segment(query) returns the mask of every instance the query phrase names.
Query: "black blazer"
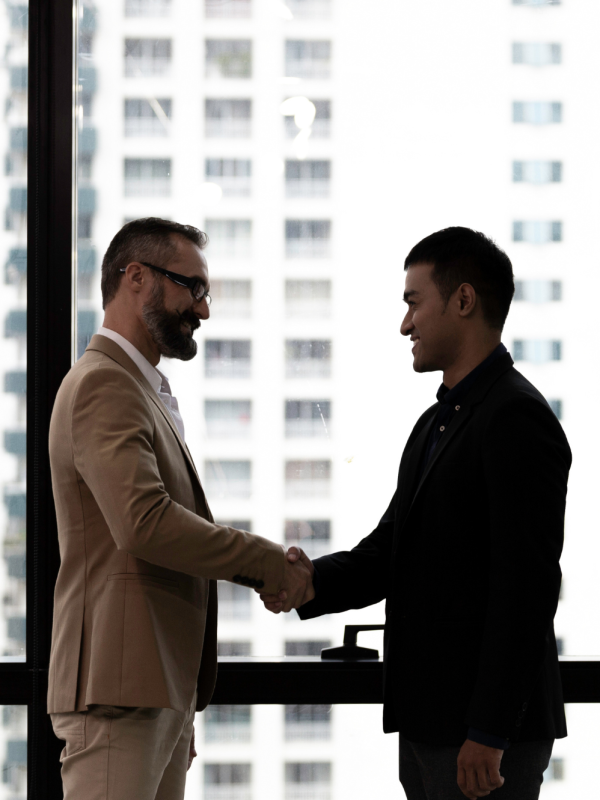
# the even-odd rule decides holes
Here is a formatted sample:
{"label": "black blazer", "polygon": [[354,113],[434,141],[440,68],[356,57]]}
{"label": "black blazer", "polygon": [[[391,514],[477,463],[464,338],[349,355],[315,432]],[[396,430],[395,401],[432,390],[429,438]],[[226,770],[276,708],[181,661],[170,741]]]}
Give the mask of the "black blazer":
{"label": "black blazer", "polygon": [[544,398],[514,367],[509,353],[492,362],[470,389],[419,480],[419,464],[440,404],[433,405],[419,419],[406,445],[400,465],[398,487],[377,528],[351,551],[332,554],[315,560],[320,579],[317,597],[298,610],[301,619],[368,606],[386,598],[386,625],[384,641],[384,731],[399,731],[410,741],[452,745],[463,744],[470,726],[513,741],[561,738],[567,734],[553,621],[562,584],[559,563],[563,542],[565,505],[571,452],[563,430]]}

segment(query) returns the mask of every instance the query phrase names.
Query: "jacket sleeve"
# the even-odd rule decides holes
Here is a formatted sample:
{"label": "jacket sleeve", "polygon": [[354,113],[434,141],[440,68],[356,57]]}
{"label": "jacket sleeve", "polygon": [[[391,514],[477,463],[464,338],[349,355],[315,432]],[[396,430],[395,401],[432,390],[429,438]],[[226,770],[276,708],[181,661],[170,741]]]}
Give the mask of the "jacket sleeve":
{"label": "jacket sleeve", "polygon": [[489,596],[476,682],[465,721],[470,726],[510,740],[517,739],[533,688],[542,671],[546,657],[556,656],[553,625],[561,584],[560,556],[562,551],[568,474],[571,461],[570,449],[561,427],[550,408],[540,400],[522,397],[499,409],[489,423],[482,443],[483,467],[489,494],[490,520],[490,577]]}
{"label": "jacket sleeve", "polygon": [[386,598],[388,590],[391,560],[397,491],[375,530],[350,551],[339,552],[316,559],[314,565],[319,574],[319,588],[317,596],[297,610],[301,619],[309,619],[329,613],[336,613],[365,607],[377,603]]}
{"label": "jacket sleeve", "polygon": [[81,379],[74,397],[71,413],[74,466],[94,497],[118,548],[150,563],[198,577],[229,580],[239,574],[264,583],[264,592],[275,593],[282,589],[285,557],[282,546],[244,531],[211,523],[171,499],[162,481],[153,446],[154,421],[149,402],[134,379],[122,370],[108,367],[89,369]]}

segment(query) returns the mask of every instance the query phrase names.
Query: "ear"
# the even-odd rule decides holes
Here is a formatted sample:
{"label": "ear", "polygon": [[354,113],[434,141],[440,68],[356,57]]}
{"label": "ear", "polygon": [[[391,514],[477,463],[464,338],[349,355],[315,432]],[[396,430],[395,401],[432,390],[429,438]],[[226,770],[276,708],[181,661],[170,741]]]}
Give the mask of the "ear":
{"label": "ear", "polygon": [[124,280],[129,290],[138,294],[143,289],[147,271],[140,262],[130,262],[125,269]]}
{"label": "ear", "polygon": [[473,314],[477,306],[477,295],[472,285],[464,282],[458,289],[456,293],[457,302],[459,307],[459,316],[463,317],[467,317]]}

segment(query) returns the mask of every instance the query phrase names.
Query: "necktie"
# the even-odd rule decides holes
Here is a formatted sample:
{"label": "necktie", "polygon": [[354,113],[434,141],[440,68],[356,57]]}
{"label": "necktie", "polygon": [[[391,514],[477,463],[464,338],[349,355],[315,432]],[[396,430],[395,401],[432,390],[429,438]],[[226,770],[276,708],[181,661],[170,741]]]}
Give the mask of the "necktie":
{"label": "necktie", "polygon": [[185,441],[185,432],[184,423],[178,407],[178,401],[172,394],[169,382],[165,376],[160,373],[162,380],[162,384],[158,391],[159,396],[169,412],[178,430],[183,441]]}

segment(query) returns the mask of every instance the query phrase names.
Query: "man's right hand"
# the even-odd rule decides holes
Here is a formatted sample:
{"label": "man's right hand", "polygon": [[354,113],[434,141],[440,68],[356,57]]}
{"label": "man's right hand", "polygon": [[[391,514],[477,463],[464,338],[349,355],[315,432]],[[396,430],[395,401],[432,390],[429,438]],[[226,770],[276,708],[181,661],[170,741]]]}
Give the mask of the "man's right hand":
{"label": "man's right hand", "polygon": [[264,604],[266,609],[276,614],[282,611],[286,612],[299,607],[314,598],[315,594],[312,579],[314,572],[313,564],[302,549],[294,546],[288,549],[285,564],[283,589],[276,595],[259,594]]}

